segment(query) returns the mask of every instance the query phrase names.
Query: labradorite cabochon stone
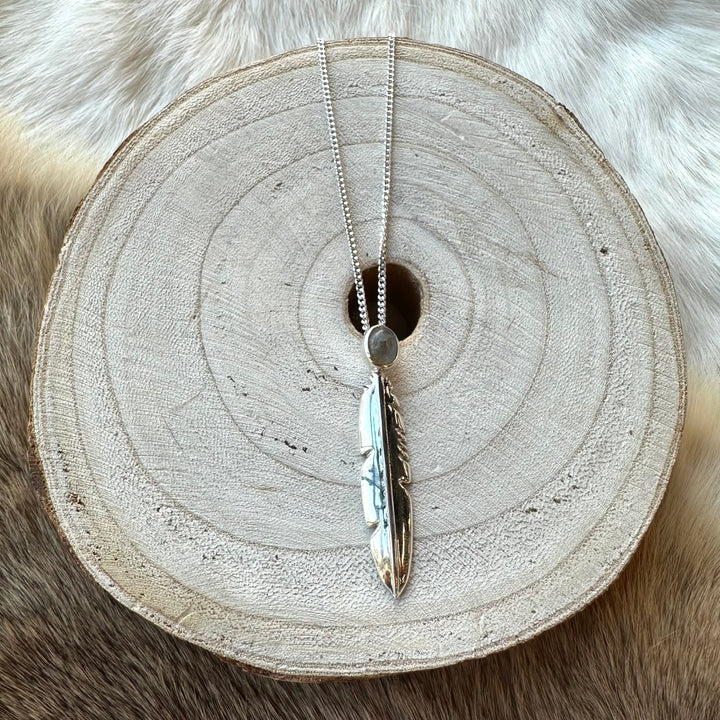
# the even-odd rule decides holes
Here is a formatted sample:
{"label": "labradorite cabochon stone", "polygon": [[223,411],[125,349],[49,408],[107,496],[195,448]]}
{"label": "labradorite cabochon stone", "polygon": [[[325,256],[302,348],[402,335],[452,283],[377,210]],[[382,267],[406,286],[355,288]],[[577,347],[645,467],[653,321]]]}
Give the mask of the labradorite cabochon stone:
{"label": "labradorite cabochon stone", "polygon": [[396,335],[392,329],[384,325],[375,325],[368,329],[365,336],[365,347],[366,353],[370,361],[375,365],[381,367],[387,367],[393,363],[397,356],[399,343]]}

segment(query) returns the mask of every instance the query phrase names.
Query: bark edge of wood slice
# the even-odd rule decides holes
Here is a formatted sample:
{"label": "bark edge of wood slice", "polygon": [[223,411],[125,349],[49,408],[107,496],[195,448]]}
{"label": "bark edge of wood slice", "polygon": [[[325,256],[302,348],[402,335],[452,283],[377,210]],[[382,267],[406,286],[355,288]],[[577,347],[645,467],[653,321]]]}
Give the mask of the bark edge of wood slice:
{"label": "bark edge of wood slice", "polygon": [[[119,601],[168,631],[255,671],[296,679],[378,675],[440,666],[482,656],[523,641],[576,612],[606,588],[631,556],[661,500],[679,442],[685,408],[685,366],[678,312],[668,269],[645,218],[627,187],[570,113],[532,82],[475,55],[401,38],[397,40],[396,105],[388,259],[408,270],[421,290],[418,327],[401,343],[399,359],[389,375],[403,411],[413,482],[415,544],[410,582],[399,600],[392,599],[376,575],[360,500],[356,411],[370,373],[347,310],[353,282],[324,115],[315,48],[301,48],[210,80],[187,92],[130,137],[108,163],[69,226],[38,337],[31,428],[49,510],[83,567]],[[330,78],[352,213],[364,266],[373,263],[379,237],[386,40],[358,39],[327,44]]]}

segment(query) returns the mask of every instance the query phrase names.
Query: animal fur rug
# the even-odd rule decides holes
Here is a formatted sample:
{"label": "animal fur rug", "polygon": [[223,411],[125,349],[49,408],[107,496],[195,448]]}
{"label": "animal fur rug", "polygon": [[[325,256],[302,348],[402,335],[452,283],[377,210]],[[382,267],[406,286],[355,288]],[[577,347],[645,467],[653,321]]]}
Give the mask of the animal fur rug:
{"label": "animal fur rug", "polygon": [[[0,104],[22,118],[0,122],[0,475],[4,501],[0,506],[0,718],[210,718],[387,719],[532,718],[720,718],[720,327],[720,203],[720,7],[711,0],[670,2],[665,0],[512,0],[383,2],[163,0],[145,3],[32,0],[11,0],[0,5]],[[281,682],[248,673],[173,637],[116,603],[83,573],[45,515],[31,485],[27,453],[28,391],[35,334],[67,221],[105,159],[126,135],[188,86],[238,64],[326,37],[385,34],[390,31],[471,50],[510,67],[542,85],[575,112],[638,197],[665,253],[678,293],[692,370],[688,419],[679,457],[663,503],[633,559],[610,589],[575,617],[516,648],[455,667],[375,680],[310,685]]]}

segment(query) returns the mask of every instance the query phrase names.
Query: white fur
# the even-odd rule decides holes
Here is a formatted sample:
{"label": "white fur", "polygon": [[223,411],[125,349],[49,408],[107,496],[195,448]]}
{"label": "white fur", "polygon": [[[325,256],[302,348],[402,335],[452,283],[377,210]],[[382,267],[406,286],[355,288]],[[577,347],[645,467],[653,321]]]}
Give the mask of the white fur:
{"label": "white fur", "polygon": [[131,131],[189,87],[214,74],[274,53],[314,42],[317,34],[332,38],[396,33],[473,51],[517,71],[541,85],[576,114],[636,195],[657,235],[676,283],[690,363],[716,372],[720,366],[720,6],[715,0],[446,0],[389,1],[385,0],[245,0],[154,0],[144,3],[115,0],[18,0],[0,6],[0,104],[19,112],[32,129],[68,140],[106,158]]}

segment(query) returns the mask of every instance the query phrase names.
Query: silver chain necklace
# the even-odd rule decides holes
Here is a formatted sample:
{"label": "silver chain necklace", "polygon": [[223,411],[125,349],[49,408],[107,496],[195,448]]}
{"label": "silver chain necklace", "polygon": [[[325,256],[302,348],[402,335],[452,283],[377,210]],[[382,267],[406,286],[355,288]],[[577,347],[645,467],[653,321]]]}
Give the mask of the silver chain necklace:
{"label": "silver chain necklace", "polygon": [[349,244],[359,311],[364,335],[364,351],[373,368],[371,383],[364,391],[360,405],[359,424],[361,453],[366,457],[362,467],[362,499],[366,523],[374,529],[370,542],[371,552],[381,579],[394,596],[398,597],[405,587],[409,578],[412,550],[412,505],[406,486],[411,478],[402,419],[390,384],[383,371],[396,360],[399,345],[397,336],[386,324],[387,307],[386,256],[389,209],[395,74],[395,35],[388,35],[386,105],[384,138],[384,163],[381,211],[381,237],[378,254],[378,276],[377,323],[371,327],[358,250],[350,214],[330,91],[325,43],[322,39],[316,41],[327,121],[347,239]]}

